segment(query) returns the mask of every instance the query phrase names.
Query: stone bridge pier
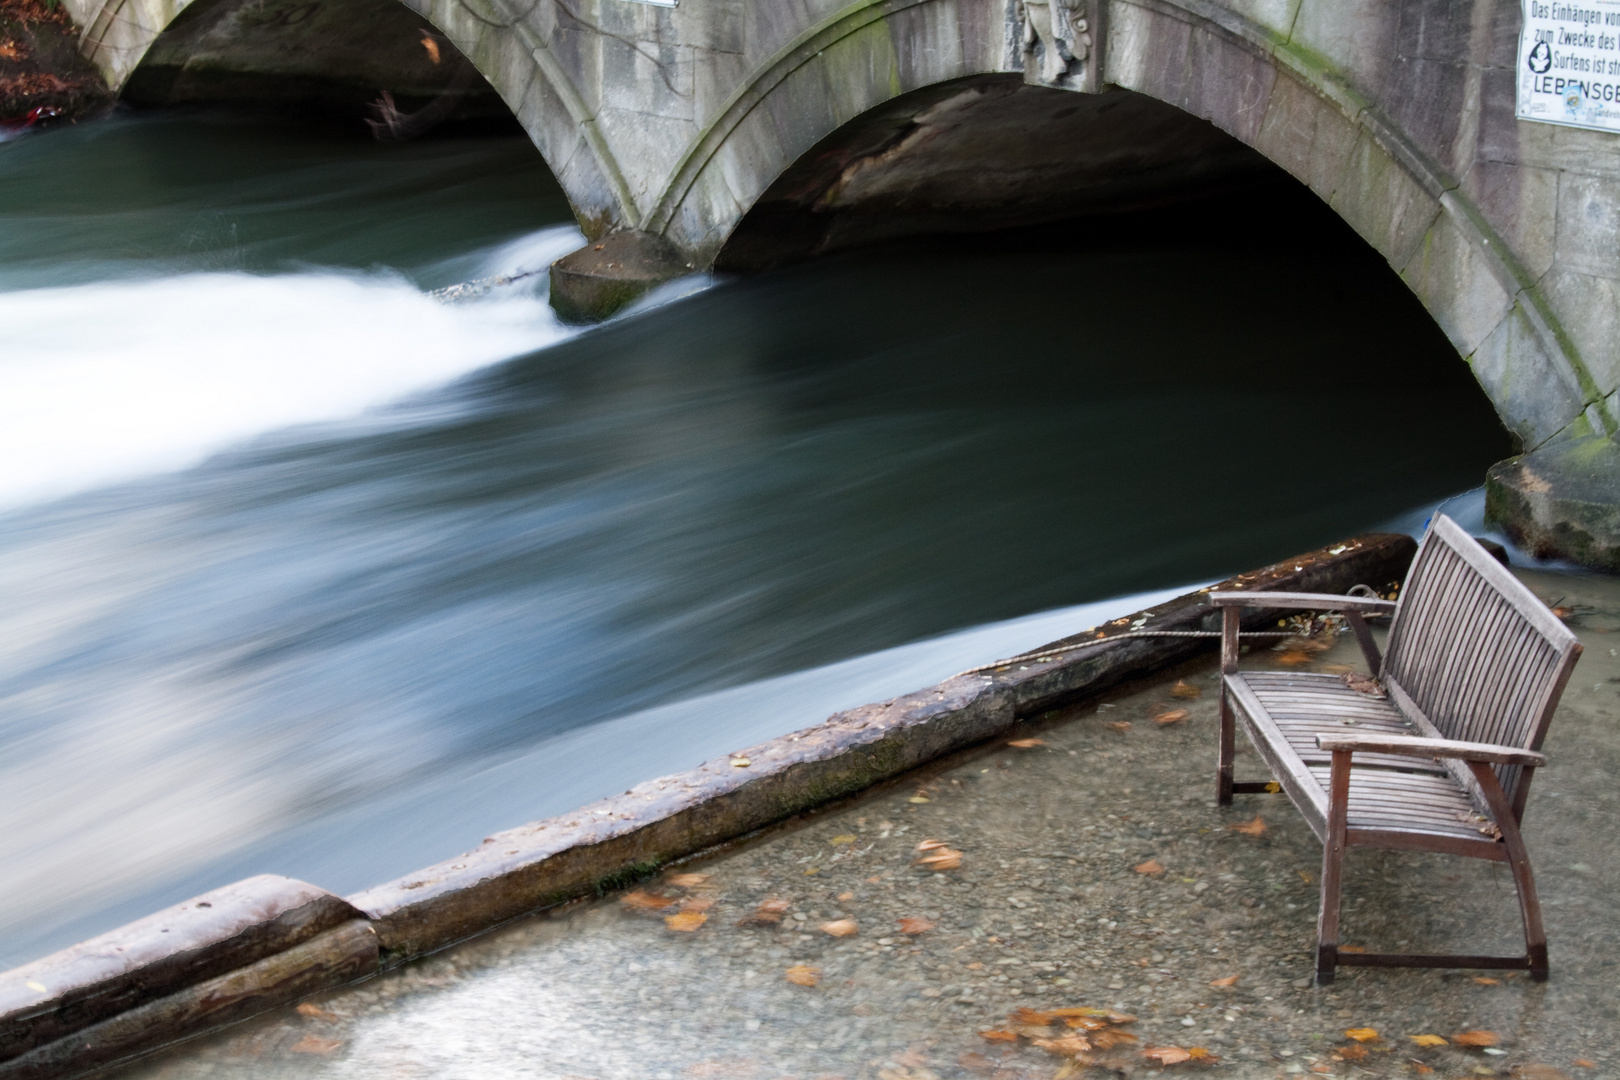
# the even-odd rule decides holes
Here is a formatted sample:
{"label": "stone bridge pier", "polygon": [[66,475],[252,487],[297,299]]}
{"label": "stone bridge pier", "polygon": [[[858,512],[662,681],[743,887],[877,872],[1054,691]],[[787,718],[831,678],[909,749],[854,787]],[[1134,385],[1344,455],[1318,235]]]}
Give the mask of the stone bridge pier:
{"label": "stone bridge pier", "polygon": [[[554,302],[577,317],[602,316],[660,279],[709,267],[751,270],[893,232],[1024,223],[1142,203],[1170,190],[1213,190],[1280,169],[1311,189],[1379,252],[1421,300],[1526,449],[1612,444],[1620,414],[1620,134],[1515,119],[1521,3],[1506,0],[670,0],[64,0],[84,29],[83,52],[125,93],[152,102],[253,95],[297,85],[332,95],[388,88],[403,102],[459,97],[470,110],[497,95],[528,133],[569,197],[590,243],[554,267]],[[1557,529],[1556,480],[1533,471],[1496,484],[1504,514],[1513,491],[1535,497],[1513,512],[1537,518],[1544,539]],[[1588,538],[1620,570],[1620,518],[1584,520]],[[429,66],[419,35],[453,45],[457,62]],[[1603,459],[1598,476],[1620,474],[1620,460]]]}

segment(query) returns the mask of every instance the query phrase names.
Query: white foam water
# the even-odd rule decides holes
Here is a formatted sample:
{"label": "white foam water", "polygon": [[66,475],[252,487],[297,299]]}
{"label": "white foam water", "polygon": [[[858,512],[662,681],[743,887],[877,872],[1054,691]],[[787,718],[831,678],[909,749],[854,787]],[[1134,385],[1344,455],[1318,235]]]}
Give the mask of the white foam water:
{"label": "white foam water", "polygon": [[[314,271],[294,274],[196,273],[0,293],[0,462],[0,509],[36,502],[131,477],[184,467],[256,434],[287,426],[349,417],[496,362],[546,346],[573,333],[555,319],[542,289],[502,289],[472,304],[442,304],[397,275]],[[541,230],[484,255],[478,277],[535,270],[584,241],[572,225]]]}

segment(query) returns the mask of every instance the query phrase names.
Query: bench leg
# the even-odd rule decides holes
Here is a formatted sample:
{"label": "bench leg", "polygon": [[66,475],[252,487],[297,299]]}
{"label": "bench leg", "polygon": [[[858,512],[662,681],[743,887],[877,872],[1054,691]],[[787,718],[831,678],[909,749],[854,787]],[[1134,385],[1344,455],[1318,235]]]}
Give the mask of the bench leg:
{"label": "bench leg", "polygon": [[1233,800],[1235,745],[1235,719],[1229,696],[1223,686],[1220,702],[1219,719],[1219,740],[1217,782],[1217,801],[1219,806],[1230,806]]}
{"label": "bench leg", "polygon": [[1351,760],[1350,751],[1334,751],[1332,758],[1329,797],[1329,814],[1323,852],[1316,966],[1316,980],[1318,984],[1327,984],[1334,980],[1337,963],[1342,877],[1347,837],[1347,813]]}
{"label": "bench leg", "polygon": [[1469,767],[1479,785],[1486,802],[1496,819],[1509,856],[1508,860],[1514,879],[1524,927],[1527,957],[1532,979],[1536,981],[1546,981],[1549,974],[1546,940],[1535,882],[1521,833],[1492,767],[1482,762],[1468,762]]}

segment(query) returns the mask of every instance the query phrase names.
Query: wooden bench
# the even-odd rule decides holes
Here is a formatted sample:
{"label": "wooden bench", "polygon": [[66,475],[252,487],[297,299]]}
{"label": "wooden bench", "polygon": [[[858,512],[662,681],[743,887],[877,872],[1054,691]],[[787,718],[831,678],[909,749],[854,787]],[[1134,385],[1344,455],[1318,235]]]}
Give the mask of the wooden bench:
{"label": "wooden bench", "polygon": [[[1317,955],[1317,982],[1331,982],[1337,965],[1524,969],[1539,981],[1548,977],[1547,954],[1535,884],[1519,828],[1547,726],[1582,646],[1552,612],[1451,519],[1437,513],[1420,546],[1397,602],[1352,596],[1251,592],[1211,593],[1211,602],[1223,610],[1221,703],[1217,795],[1224,806],[1237,794],[1277,789],[1264,783],[1233,783],[1234,718],[1241,716],[1247,736],[1324,845]],[[1515,878],[1527,950],[1521,957],[1339,952],[1340,891],[1345,850],[1351,846],[1440,852],[1506,862]],[[1239,670],[1239,620],[1243,607],[1343,612],[1377,680],[1368,690],[1352,689],[1348,675]],[[1366,624],[1367,615],[1393,615],[1383,658]]]}

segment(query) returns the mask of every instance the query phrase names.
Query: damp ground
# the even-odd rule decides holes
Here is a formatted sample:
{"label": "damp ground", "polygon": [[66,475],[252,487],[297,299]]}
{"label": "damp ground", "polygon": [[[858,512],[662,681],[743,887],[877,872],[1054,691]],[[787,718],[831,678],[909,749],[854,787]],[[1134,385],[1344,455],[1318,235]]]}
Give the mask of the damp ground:
{"label": "damp ground", "polygon": [[[384,976],[175,1049],[123,1072],[124,1080],[213,1078],[643,1080],[866,1080],[1022,1080],[1119,1075],[1434,1077],[1511,1076],[1529,1080],[1620,1075],[1620,867],[1615,776],[1620,773],[1620,580],[1520,573],[1544,599],[1562,606],[1587,647],[1544,746],[1551,762],[1535,779],[1525,823],[1550,939],[1552,979],[1543,985],[1507,972],[1345,970],[1326,988],[1311,981],[1320,845],[1283,795],[1239,796],[1229,810],[1212,799],[1218,676],[1212,656],[1025,723],[1015,735],[668,871],[634,891],[545,912]],[[1346,880],[1344,941],[1372,951],[1522,952],[1512,882],[1502,865],[1424,854],[1354,851]],[[1066,1018],[1037,1014],[1088,1007],[1135,1017],[1106,1029],[1128,1035],[1081,1067],[1037,1044],[1070,1034]],[[1347,635],[1307,658],[1260,646],[1244,664],[1322,670],[1362,669]],[[1238,779],[1265,779],[1258,757],[1241,745]]]}

